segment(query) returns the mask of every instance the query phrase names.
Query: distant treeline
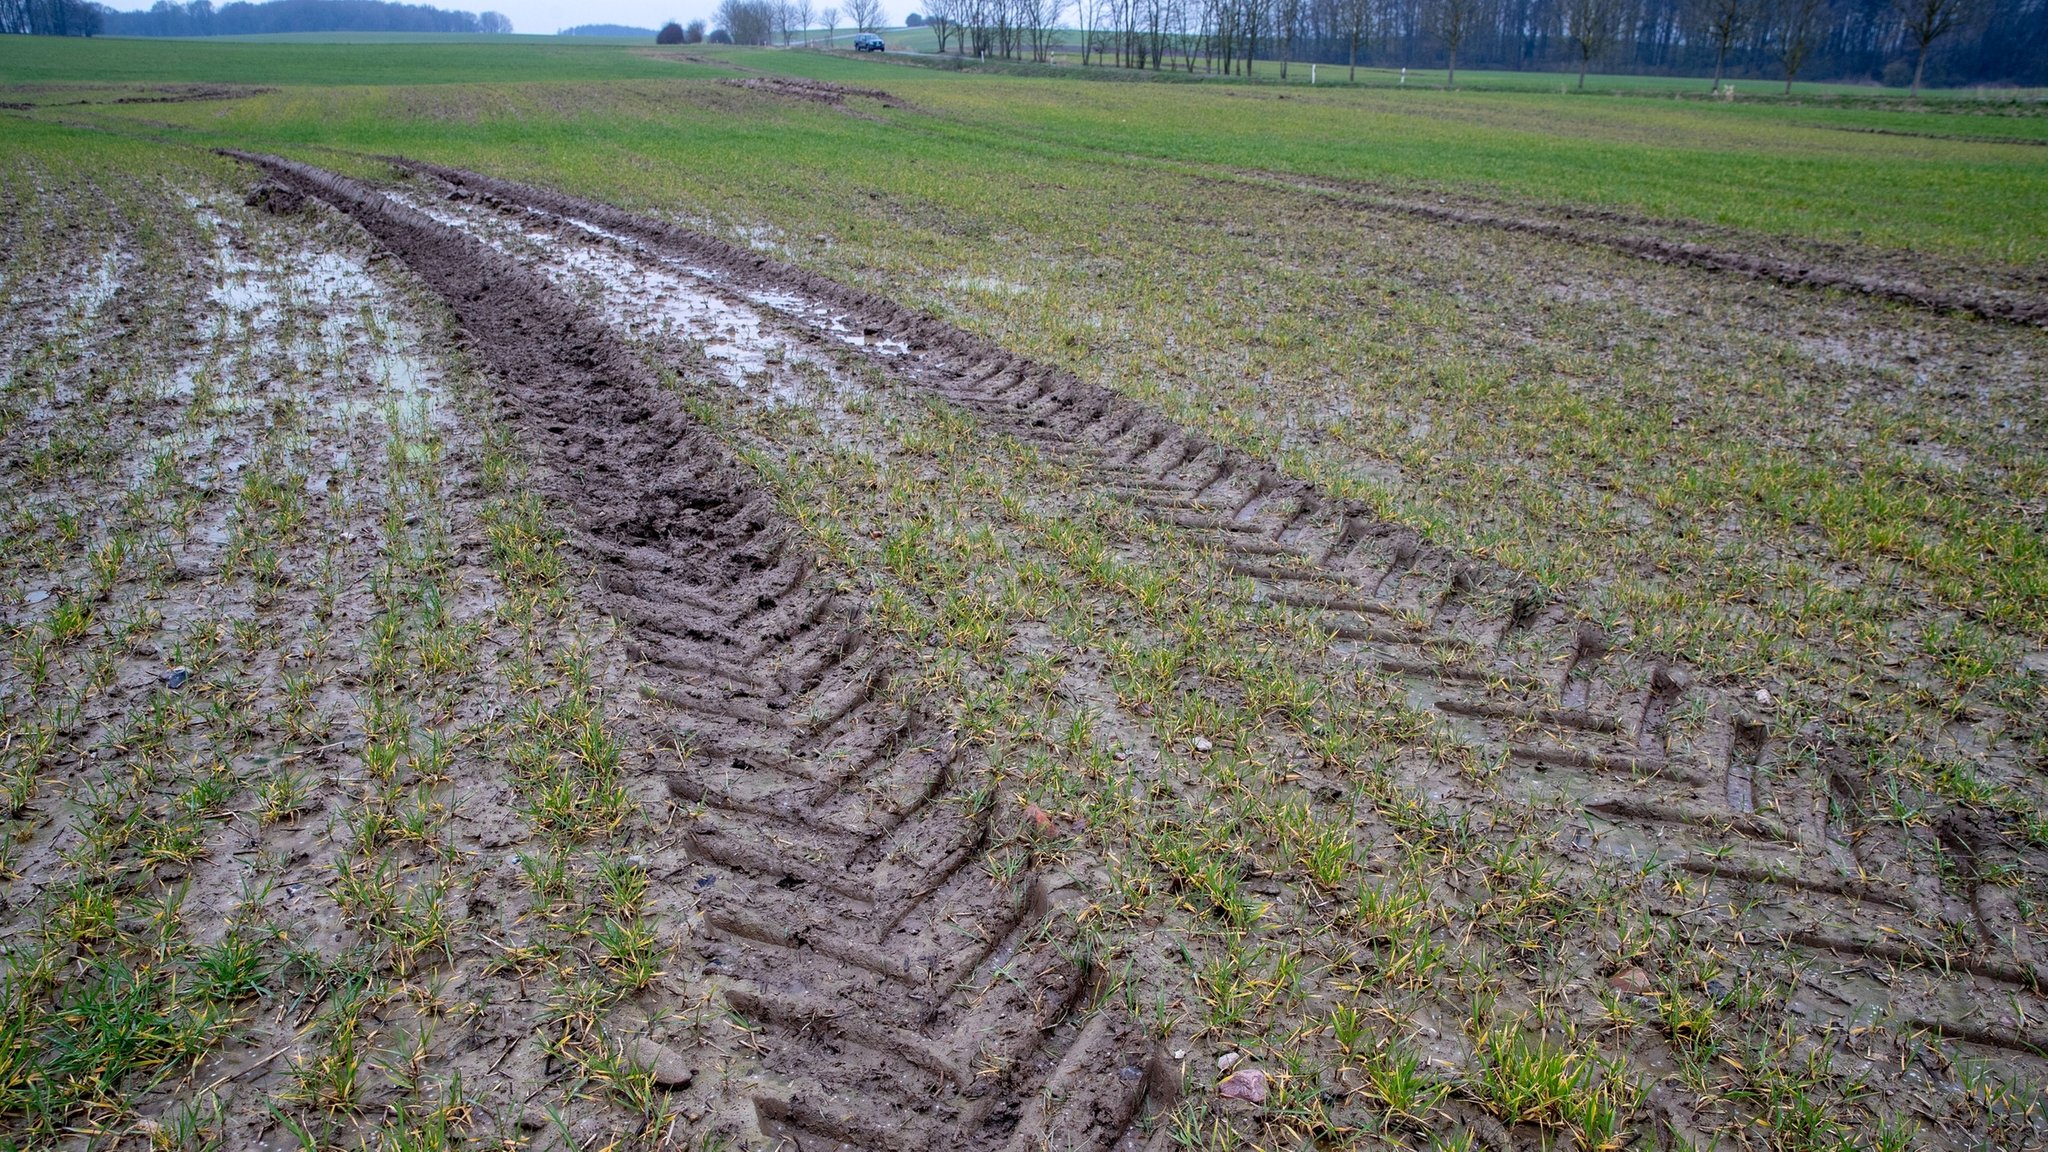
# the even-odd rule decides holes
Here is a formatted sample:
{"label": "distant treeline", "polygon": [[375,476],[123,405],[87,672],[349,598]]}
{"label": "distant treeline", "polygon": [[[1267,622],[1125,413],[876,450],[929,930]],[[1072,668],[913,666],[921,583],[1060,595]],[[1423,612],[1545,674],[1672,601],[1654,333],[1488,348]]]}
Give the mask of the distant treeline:
{"label": "distant treeline", "polygon": [[[924,16],[943,50],[999,58],[1046,58],[1051,50],[1083,49],[1086,62],[1159,70],[1238,72],[1285,68],[1285,62],[1401,67],[1554,70],[1749,78],[1916,84],[1922,65],[1928,85],[2048,85],[2048,0],[927,0]],[[1076,28],[1080,36],[1045,34],[1056,26]]]}
{"label": "distant treeline", "polygon": [[622,37],[646,39],[656,36],[656,30],[615,24],[584,24],[560,30],[556,35],[565,36]]}
{"label": "distant treeline", "polygon": [[72,36],[93,36],[101,31],[103,10],[99,5],[79,0],[0,0],[0,34],[22,34]]}
{"label": "distant treeline", "polygon": [[82,0],[0,0],[0,32],[52,35],[103,35],[149,37],[244,35],[310,32],[390,32],[511,33],[511,20],[496,12],[475,13],[378,0],[269,0],[263,3],[233,2],[217,8],[210,0],[160,0],[147,11],[121,11]]}

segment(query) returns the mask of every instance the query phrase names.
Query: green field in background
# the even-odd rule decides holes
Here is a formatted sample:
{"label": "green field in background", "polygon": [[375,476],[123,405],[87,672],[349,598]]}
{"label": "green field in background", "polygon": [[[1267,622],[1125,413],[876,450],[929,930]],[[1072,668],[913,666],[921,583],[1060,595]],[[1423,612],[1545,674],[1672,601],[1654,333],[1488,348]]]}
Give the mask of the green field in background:
{"label": "green field in background", "polygon": [[[691,46],[686,50],[541,37],[454,37],[441,41],[255,43],[182,40],[58,40],[0,37],[0,84],[50,101],[68,85],[249,84],[282,90],[239,100],[37,111],[36,116],[205,146],[415,153],[659,204],[687,194],[774,218],[802,199],[790,190],[858,186],[931,203],[937,213],[995,211],[1043,166],[1157,166],[1230,178],[1243,170],[1616,208],[1714,225],[2023,264],[2048,258],[2048,123],[2041,103],[1980,101],[1677,99],[1676,81],[1627,78],[1629,93],[1555,91],[1556,77],[1467,72],[1468,87],[1246,83],[1094,83],[1121,70],[1064,68],[1041,75],[963,72],[856,54]],[[906,103],[872,118],[739,96],[711,81],[744,74],[786,74],[889,89]]]}

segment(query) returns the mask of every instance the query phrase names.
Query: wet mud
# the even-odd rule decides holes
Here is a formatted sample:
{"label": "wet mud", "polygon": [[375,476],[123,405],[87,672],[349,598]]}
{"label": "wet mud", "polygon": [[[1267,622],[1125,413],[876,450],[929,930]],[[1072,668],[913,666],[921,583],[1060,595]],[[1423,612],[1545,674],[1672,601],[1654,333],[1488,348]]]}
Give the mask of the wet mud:
{"label": "wet mud", "polygon": [[1101,485],[1155,521],[1214,547],[1225,570],[1255,582],[1265,598],[1312,613],[1358,666],[1408,684],[1409,693],[1506,766],[1509,794],[1538,805],[1562,801],[1582,813],[1583,829],[1565,852],[1590,867],[1617,860],[1706,880],[1727,901],[1725,918],[1704,928],[1757,971],[1781,967],[1785,949],[1805,950],[1785,1006],[1790,1017],[1824,1029],[1946,1036],[1996,1059],[2040,1059],[2048,937],[1997,878],[2048,864],[2020,826],[1913,797],[1932,817],[1900,822],[1885,810],[1897,783],[1864,778],[1853,757],[1818,731],[1773,734],[1770,703],[1704,683],[1679,666],[1623,655],[1566,604],[1546,602],[1511,574],[1427,542],[1165,419],[1147,407],[880,298],[701,234],[610,207],[467,172],[401,162],[493,207],[538,213],[634,246],[723,287],[778,307],[795,326],[851,328],[890,345],[870,352],[878,368],[980,416],[991,427],[1079,461]]}
{"label": "wet mud", "polygon": [[[358,183],[282,161],[250,157],[278,183],[346,210],[450,302],[553,478],[551,495],[575,511],[608,608],[624,624],[687,753],[668,788],[694,814],[688,847],[706,877],[704,956],[735,1009],[764,1027],[766,1073],[750,1097],[760,1129],[798,1148],[1029,1147],[1053,1133],[1082,1148],[1128,1146],[1140,1118],[1172,1098],[1159,1056],[1110,1014],[1081,1012],[1098,977],[1043,939],[1078,892],[1071,877],[1043,872],[994,889],[972,864],[1006,814],[945,803],[976,770],[972,752],[892,682],[898,667],[865,636],[859,599],[834,588],[759,486],[600,323],[512,256]],[[2048,866],[2020,828],[1915,795],[1928,819],[1895,820],[1896,785],[1870,779],[1821,732],[1775,732],[1769,705],[1699,681],[1682,667],[1617,653],[1605,634],[1505,571],[1427,542],[1110,392],[873,295],[661,220],[472,173],[399,160],[483,207],[550,219],[843,346],[851,335],[879,370],[1083,467],[1094,483],[1164,529],[1201,544],[1267,601],[1311,614],[1352,668],[1398,685],[1496,763],[1509,798],[1576,811],[1557,851],[1590,870],[1618,861],[1712,888],[1716,903],[1662,908],[1743,970],[1782,980],[1786,1023],[1867,1048],[1876,1034],[1908,1052],[1919,1035],[2043,1071],[2047,936],[2004,879]],[[1448,807],[1501,800],[1421,780]]]}
{"label": "wet mud", "polygon": [[881,102],[883,107],[897,107],[897,98],[884,90],[846,86],[830,82],[793,78],[760,76],[720,81],[725,85],[793,100],[841,106],[850,98],[863,98]]}
{"label": "wet mud", "polygon": [[665,713],[680,763],[666,785],[690,816],[686,847],[704,924],[693,945],[733,1011],[752,1023],[762,1072],[745,1091],[761,1134],[794,1149],[923,1149],[1135,1146],[1143,1118],[1172,1096],[1151,1046],[1117,1013],[1089,1012],[1101,975],[1064,945],[1076,881],[1056,872],[1027,873],[999,885],[978,865],[1002,806],[963,797],[975,754],[897,685],[898,663],[865,634],[860,600],[836,588],[767,493],[607,329],[536,274],[470,237],[355,181],[275,158],[242,155],[277,183],[345,211],[449,304],[478,357],[502,385],[511,418],[547,475],[542,487],[574,516],[576,543],[595,566],[600,603],[623,625],[650,699]]}

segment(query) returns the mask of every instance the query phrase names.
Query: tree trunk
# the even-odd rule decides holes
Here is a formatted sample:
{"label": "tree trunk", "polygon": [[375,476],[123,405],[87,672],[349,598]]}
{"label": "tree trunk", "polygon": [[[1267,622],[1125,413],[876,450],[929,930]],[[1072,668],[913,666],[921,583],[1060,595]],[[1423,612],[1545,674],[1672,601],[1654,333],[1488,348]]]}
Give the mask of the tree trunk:
{"label": "tree trunk", "polygon": [[1710,92],[1718,93],[1721,87],[1726,51],[1725,45],[1717,50],[1716,70]]}
{"label": "tree trunk", "polygon": [[1349,81],[1355,83],[1356,77],[1356,62],[1358,38],[1355,33],[1350,40],[1349,69]]}
{"label": "tree trunk", "polygon": [[1581,66],[1578,78],[1578,91],[1583,92],[1585,88],[1585,82],[1588,66],[1588,59],[1582,54]]}
{"label": "tree trunk", "polygon": [[1924,41],[1920,44],[1911,90],[1911,96],[1917,99],[1920,93],[1924,71],[1925,62],[1928,52],[1928,42]]}
{"label": "tree trunk", "polygon": [[1452,48],[1449,52],[1448,58],[1447,81],[1447,88],[1455,88],[1456,49]]}

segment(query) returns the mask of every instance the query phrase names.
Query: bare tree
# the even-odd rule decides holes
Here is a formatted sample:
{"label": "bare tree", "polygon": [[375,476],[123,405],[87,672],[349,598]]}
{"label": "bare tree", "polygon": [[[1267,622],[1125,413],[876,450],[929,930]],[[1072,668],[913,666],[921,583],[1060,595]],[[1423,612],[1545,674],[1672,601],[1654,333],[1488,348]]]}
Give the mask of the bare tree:
{"label": "bare tree", "polygon": [[840,17],[840,10],[835,7],[826,7],[821,14],[821,20],[827,32],[827,48],[831,48],[836,40],[836,30]]}
{"label": "bare tree", "polygon": [[814,16],[811,0],[789,0],[786,6],[797,29],[803,35],[805,48],[810,46],[809,32]]}
{"label": "bare tree", "polygon": [[880,0],[849,0],[848,15],[858,31],[871,32],[881,27],[886,18]]}
{"label": "bare tree", "polygon": [[1280,78],[1284,81],[1287,77],[1297,38],[1301,29],[1304,4],[1303,0],[1274,0],[1273,13],[1275,38],[1281,51],[1280,68]]}
{"label": "bare tree", "polygon": [[1567,25],[1567,35],[1579,59],[1578,90],[1584,90],[1587,71],[1592,61],[1603,57],[1610,51],[1619,31],[1623,10],[1620,0],[1565,0],[1563,12]]}
{"label": "bare tree", "polygon": [[1434,0],[1430,7],[1427,18],[1432,32],[1445,44],[1448,54],[1447,87],[1454,87],[1457,56],[1460,47],[1480,20],[1480,0]]}
{"label": "bare tree", "polygon": [[722,0],[715,14],[715,19],[729,34],[733,43],[740,45],[766,45],[773,40],[776,0]]}
{"label": "bare tree", "polygon": [[1699,31],[1715,51],[1715,68],[1711,92],[1717,92],[1721,90],[1727,56],[1732,46],[1750,27],[1756,15],[1754,0],[1694,0],[1693,16]]}
{"label": "bare tree", "polygon": [[935,37],[938,53],[943,54],[946,50],[948,42],[957,30],[955,15],[957,0],[926,0],[925,11],[925,21]]}
{"label": "bare tree", "polygon": [[1244,71],[1247,76],[1252,74],[1259,36],[1266,24],[1273,0],[1240,0],[1236,6],[1238,26],[1241,33],[1244,49]]}
{"label": "bare tree", "polygon": [[1373,0],[1333,0],[1332,18],[1333,26],[1347,43],[1348,51],[1349,80],[1355,82],[1358,53],[1361,42],[1367,40],[1372,30]]}
{"label": "bare tree", "polygon": [[1090,63],[1091,50],[1094,46],[1094,37],[1101,21],[1106,0],[1076,0],[1076,16],[1082,43],[1082,65],[1086,68]]}
{"label": "bare tree", "polygon": [[1779,0],[1772,31],[1776,54],[1785,73],[1785,95],[1791,95],[1794,80],[1810,53],[1819,32],[1820,18],[1827,8],[1829,0]]}
{"label": "bare tree", "polygon": [[1016,19],[1029,43],[1032,59],[1040,63],[1048,62],[1054,36],[1065,7],[1065,0],[1015,0]]}
{"label": "bare tree", "polygon": [[1919,96],[1930,46],[1955,28],[1963,15],[1967,0],[1897,0],[1897,7],[1908,39],[1916,49],[1916,60],[1911,90],[1913,97]]}
{"label": "bare tree", "polygon": [[1171,7],[1172,31],[1180,50],[1185,70],[1190,74],[1194,73],[1195,60],[1199,52],[1201,35],[1198,29],[1202,18],[1196,9],[1196,0],[1174,0]]}

